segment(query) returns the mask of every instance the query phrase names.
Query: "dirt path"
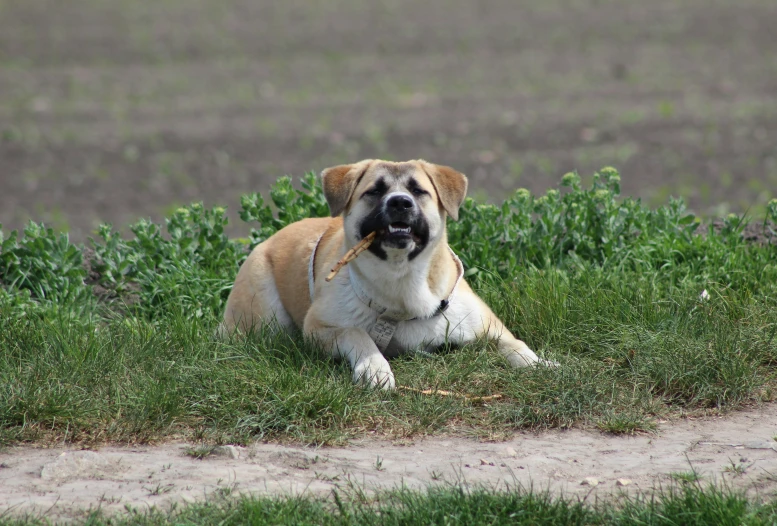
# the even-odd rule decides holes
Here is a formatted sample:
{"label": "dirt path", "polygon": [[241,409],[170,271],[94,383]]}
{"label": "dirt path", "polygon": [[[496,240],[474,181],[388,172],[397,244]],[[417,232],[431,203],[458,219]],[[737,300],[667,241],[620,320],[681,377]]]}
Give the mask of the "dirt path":
{"label": "dirt path", "polygon": [[[508,442],[484,443],[462,438],[432,438],[401,445],[369,439],[356,441],[346,448],[312,448],[257,444],[249,448],[223,448],[222,452],[200,461],[186,454],[187,444],[175,443],[154,447],[106,447],[93,452],[65,448],[43,449],[28,447],[9,448],[0,453],[0,514],[9,508],[16,512],[36,511],[59,517],[77,515],[79,510],[100,506],[108,511],[121,510],[127,505],[140,508],[201,499],[214,493],[237,492],[260,494],[301,493],[325,494],[335,487],[347,487],[351,482],[370,489],[403,485],[421,488],[436,481],[460,481],[503,486],[520,484],[570,494],[608,495],[621,490],[646,490],[669,482],[671,473],[698,471],[703,481],[724,480],[730,484],[767,497],[777,493],[777,404],[720,417],[662,423],[656,436],[619,437],[580,430],[517,434]],[[592,476],[599,484],[582,483]]]}

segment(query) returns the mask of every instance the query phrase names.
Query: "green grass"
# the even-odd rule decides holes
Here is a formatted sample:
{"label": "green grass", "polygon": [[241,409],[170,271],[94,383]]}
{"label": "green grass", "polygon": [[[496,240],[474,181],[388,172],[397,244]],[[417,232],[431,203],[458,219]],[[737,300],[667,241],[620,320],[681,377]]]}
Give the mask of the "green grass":
{"label": "green grass", "polygon": [[433,355],[413,355],[391,361],[399,384],[419,388],[441,388],[474,395],[504,394],[505,400],[479,407],[454,398],[432,397],[402,392],[390,394],[366,391],[351,384],[347,366],[326,359],[298,336],[263,333],[253,339],[219,342],[212,337],[217,319],[199,320],[178,312],[148,320],[137,316],[77,317],[60,311],[0,320],[0,383],[2,435],[6,441],[54,436],[74,440],[147,441],[182,432],[196,438],[243,444],[254,438],[290,439],[305,442],[334,443],[369,430],[405,436],[462,428],[471,433],[505,432],[515,428],[564,427],[587,421],[612,432],[629,433],[653,429],[652,418],[678,407],[686,410],[733,407],[771,397],[773,366],[777,352],[772,327],[776,307],[736,296],[724,297],[703,305],[696,298],[696,289],[675,292],[674,302],[656,302],[647,283],[625,282],[592,272],[566,282],[553,273],[531,271],[517,277],[522,286],[481,287],[500,315],[531,345],[562,363],[559,369],[510,370],[487,342]]}
{"label": "green grass", "polygon": [[670,473],[672,479],[681,483],[687,484],[692,483],[696,483],[700,481],[701,477],[698,472],[694,470]]}
{"label": "green grass", "polygon": [[[732,490],[694,484],[664,489],[650,495],[626,496],[618,500],[608,499],[594,502],[572,498],[554,497],[540,491],[517,489],[498,491],[482,487],[466,489],[462,486],[440,486],[421,491],[404,488],[368,494],[353,486],[334,491],[331,497],[297,496],[267,497],[212,498],[205,503],[191,504],[168,511],[135,509],[119,515],[109,516],[98,510],[89,513],[77,523],[96,525],[236,524],[269,525],[372,525],[513,525],[520,524],[569,525],[607,524],[630,525],[768,525],[777,520],[777,505],[749,500],[743,495]],[[6,518],[5,524],[28,525],[46,523],[36,516],[12,520]]]}
{"label": "green grass", "polygon": [[[241,217],[254,226],[248,240],[229,240],[223,208],[181,207],[161,226],[143,220],[131,227],[135,238],[125,239],[105,225],[91,244],[91,275],[82,266],[82,248],[34,223],[20,237],[13,233],[0,242],[0,443],[37,440],[149,442],[174,435],[214,443],[246,443],[257,438],[321,444],[339,443],[369,431],[396,437],[451,432],[493,437],[519,429],[589,425],[611,433],[630,434],[654,430],[654,418],[674,412],[722,411],[774,398],[777,356],[777,247],[743,241],[748,219],[734,216],[699,235],[700,225],[677,200],[653,210],[632,199],[618,199],[619,175],[609,168],[595,174],[593,187],[583,190],[575,173],[564,176],[562,189],[537,198],[520,189],[501,206],[465,202],[461,221],[450,225],[451,242],[466,263],[468,279],[511,329],[541,354],[562,363],[555,369],[510,370],[487,341],[434,354],[411,354],[391,362],[399,385],[423,389],[444,389],[471,395],[503,394],[503,399],[485,404],[409,392],[377,393],[352,386],[346,365],[332,362],[299,335],[262,332],[247,340],[218,341],[212,336],[247,243],[252,246],[295,219],[328,213],[320,188],[309,175],[299,191],[285,178],[271,190],[272,206],[257,194],[244,196]],[[756,227],[772,231],[777,215],[777,201]]]}

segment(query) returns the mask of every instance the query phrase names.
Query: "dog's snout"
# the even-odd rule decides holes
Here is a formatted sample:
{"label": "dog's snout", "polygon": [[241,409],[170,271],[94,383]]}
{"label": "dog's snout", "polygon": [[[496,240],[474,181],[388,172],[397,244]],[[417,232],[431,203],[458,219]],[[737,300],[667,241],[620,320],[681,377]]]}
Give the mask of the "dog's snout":
{"label": "dog's snout", "polygon": [[386,206],[389,210],[398,211],[406,211],[413,208],[415,204],[411,197],[406,194],[396,194],[389,196],[386,202]]}

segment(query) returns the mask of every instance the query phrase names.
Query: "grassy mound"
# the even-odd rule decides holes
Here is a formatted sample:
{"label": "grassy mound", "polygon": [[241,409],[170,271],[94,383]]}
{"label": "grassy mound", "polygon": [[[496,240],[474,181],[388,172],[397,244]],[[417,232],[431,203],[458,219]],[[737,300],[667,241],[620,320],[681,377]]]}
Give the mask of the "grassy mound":
{"label": "grassy mound", "polygon": [[512,330],[539,353],[562,363],[560,369],[510,370],[483,341],[455,352],[406,355],[392,362],[398,384],[425,389],[438,388],[474,395],[503,394],[501,401],[481,405],[454,398],[429,397],[410,392],[376,393],[353,387],[345,366],[320,358],[320,352],[297,335],[258,334],[248,341],[216,341],[212,335],[238,268],[250,248],[290,222],[329,213],[316,177],[308,173],[299,191],[284,177],[272,188],[268,204],[259,193],[243,196],[241,218],[253,225],[249,239],[233,240],[224,235],[225,211],[196,204],[177,210],[162,226],[143,220],[130,227],[134,237],[126,239],[105,224],[85,247],[36,223],[0,239],[0,442],[59,438],[75,441],[150,441],[174,435],[240,443],[259,437],[331,444],[368,431],[400,436],[462,430],[490,436],[517,428],[593,425],[611,432],[630,433],[652,428],[655,417],[676,411],[719,410],[774,398],[777,353],[777,200],[759,222],[735,216],[705,226],[676,200],[654,210],[619,194],[620,176],[609,167],[595,175],[592,188],[582,188],[577,174],[565,174],[560,188],[538,197],[520,189],[498,206],[465,201],[459,222],[449,224],[450,242],[465,263],[467,278]]}

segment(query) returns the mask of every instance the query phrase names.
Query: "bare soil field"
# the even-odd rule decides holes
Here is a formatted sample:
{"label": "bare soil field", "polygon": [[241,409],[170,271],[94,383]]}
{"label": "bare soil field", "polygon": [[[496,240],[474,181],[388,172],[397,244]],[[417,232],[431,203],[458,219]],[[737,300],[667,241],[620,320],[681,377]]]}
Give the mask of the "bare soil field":
{"label": "bare soil field", "polygon": [[173,443],[160,446],[106,447],[96,450],[18,447],[0,451],[0,512],[44,514],[48,519],[78,517],[85,510],[99,507],[108,512],[155,507],[166,509],[173,503],[194,501],[221,495],[327,494],[333,489],[357,488],[368,491],[399,487],[424,488],[431,484],[477,484],[502,489],[519,487],[596,500],[612,498],[622,492],[647,492],[676,483],[724,484],[767,499],[777,491],[777,407],[773,404],[723,417],[679,420],[662,424],[656,434],[621,437],[595,432],[572,430],[517,434],[506,442],[482,442],[460,438],[430,438],[402,444],[366,439],[356,441],[346,448],[308,448],[259,443],[247,448],[229,447],[200,460],[191,455],[194,445]]}
{"label": "bare soil field", "polygon": [[[521,3],[503,0],[473,3],[462,0],[359,2],[352,0],[314,3],[303,0],[276,2],[193,0],[142,1],[60,0],[0,0],[0,221],[6,231],[33,219],[70,232],[81,241],[102,221],[122,226],[144,216],[158,220],[178,205],[198,200],[227,206],[235,218],[241,193],[265,190],[275,179],[366,157],[401,159],[422,157],[462,169],[470,176],[473,196],[496,199],[521,186],[538,192],[556,185],[564,172],[577,169],[584,176],[606,164],[622,170],[625,193],[663,204],[669,195],[684,196],[696,212],[715,215],[730,211],[758,213],[777,190],[777,5],[771,0],[652,0],[574,0]],[[235,224],[235,235],[248,229]]]}

